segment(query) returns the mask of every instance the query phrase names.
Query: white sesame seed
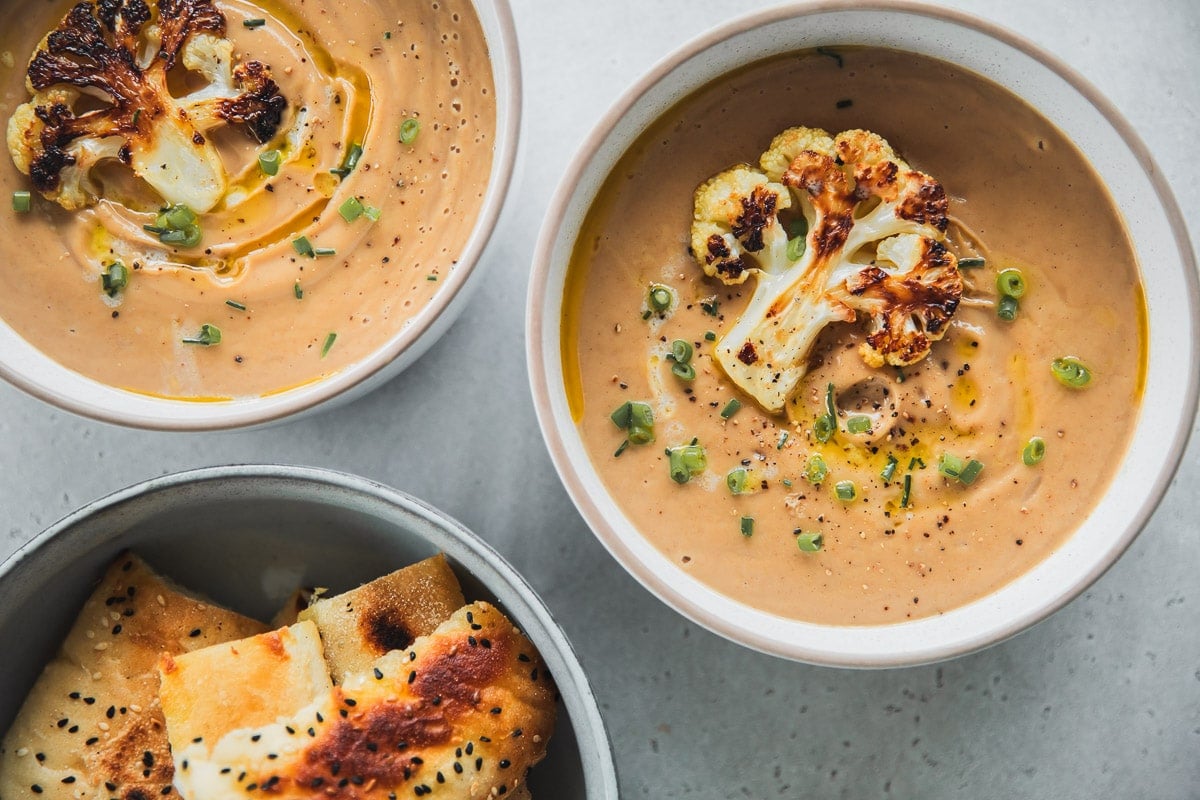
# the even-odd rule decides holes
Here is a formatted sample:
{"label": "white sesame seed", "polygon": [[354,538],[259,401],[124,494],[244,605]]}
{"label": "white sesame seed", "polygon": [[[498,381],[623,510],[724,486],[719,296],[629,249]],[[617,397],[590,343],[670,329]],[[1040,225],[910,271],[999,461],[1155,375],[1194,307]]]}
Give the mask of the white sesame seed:
{"label": "white sesame seed", "polygon": [[93,631],[89,630],[88,629],[85,633],[86,638],[90,639],[94,639],[95,635]]}
{"label": "white sesame seed", "polygon": [[29,749],[25,747],[20,747],[22,748],[17,749],[15,753],[16,757],[26,757],[29,753]]}
{"label": "white sesame seed", "polygon": [[128,707],[129,710],[134,713],[141,713],[142,709],[140,705],[131,703]]}
{"label": "white sesame seed", "polygon": [[93,681],[94,680],[100,680],[102,676],[101,672],[97,671],[92,674]]}
{"label": "white sesame seed", "polygon": [[166,603],[164,597],[160,594],[156,596],[156,602],[161,606],[165,607]]}
{"label": "white sesame seed", "polygon": [[102,651],[106,650],[109,646],[109,642],[99,642],[94,646],[94,650],[98,651]]}
{"label": "white sesame seed", "polygon": [[107,722],[99,722],[98,725],[99,730],[108,732],[107,731],[111,728]]}

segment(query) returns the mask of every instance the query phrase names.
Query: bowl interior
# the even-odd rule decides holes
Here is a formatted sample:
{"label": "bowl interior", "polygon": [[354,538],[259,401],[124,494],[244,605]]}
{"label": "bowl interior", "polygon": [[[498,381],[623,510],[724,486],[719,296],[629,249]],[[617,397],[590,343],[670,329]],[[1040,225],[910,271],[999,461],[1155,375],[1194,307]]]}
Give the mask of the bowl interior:
{"label": "bowl interior", "polygon": [[[584,145],[556,196],[538,247],[530,293],[528,329],[529,363],[539,418],[560,475],[588,523],[618,560],[655,594],[688,617],[730,639],[770,653],[811,662],[847,666],[890,666],[926,662],[968,652],[1016,633],[1059,608],[1097,578],[1129,544],[1155,508],[1179,460],[1196,410],[1196,271],[1178,208],[1138,138],[1107,102],[1062,63],[1011,34],[960,14],[918,5],[834,2],[773,10],[738,21],[706,35],[659,64],[618,102]],[[761,612],[708,589],[651,546],[619,509],[593,469],[567,405],[560,354],[560,327],[566,271],[575,239],[598,190],[622,154],[653,121],[693,91],[742,66],[776,55],[821,46],[865,45],[912,51],[966,67],[1024,98],[1079,145],[1108,187],[1125,221],[1139,260],[1149,313],[1148,370],[1136,431],[1110,489],[1063,547],[1032,570],[988,597],[940,616],[895,625],[846,627],[807,624]]]}
{"label": "bowl interior", "polygon": [[50,529],[0,567],[0,638],[10,656],[0,662],[0,730],[6,730],[36,676],[58,647],[98,577],[121,549],[131,549],[178,582],[238,611],[268,620],[298,585],[320,585],[340,592],[441,551],[448,556],[469,600],[487,600],[500,606],[539,648],[563,696],[559,722],[546,759],[529,774],[533,794],[592,799],[617,797],[609,743],[591,691],[567,640],[529,586],[494,551],[453,520],[407,496],[361,479],[313,470],[247,467],[206,470],[158,479],[94,503]]}
{"label": "bowl interior", "polygon": [[351,366],[320,381],[262,396],[218,402],[200,402],[163,398],[118,389],[77,373],[49,358],[0,319],[1,376],[24,391],[73,413],[120,425],[163,430],[214,430],[266,424],[316,407],[349,400],[375,388],[414,362],[445,332],[466,304],[476,267],[496,225],[509,188],[516,155],[521,105],[521,80],[516,35],[508,0],[474,0],[473,4],[487,42],[494,81],[497,114],[492,165],[485,195],[469,239],[465,242],[454,268],[430,303],[395,333],[382,347]]}

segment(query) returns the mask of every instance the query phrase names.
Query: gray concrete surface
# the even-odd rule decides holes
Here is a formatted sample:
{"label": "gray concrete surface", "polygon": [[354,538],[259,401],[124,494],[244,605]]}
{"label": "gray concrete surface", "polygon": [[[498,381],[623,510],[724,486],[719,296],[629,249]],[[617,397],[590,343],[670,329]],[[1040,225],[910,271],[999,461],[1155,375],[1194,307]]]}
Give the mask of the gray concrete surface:
{"label": "gray concrete surface", "polygon": [[[558,482],[538,433],[526,380],[522,330],[528,264],[548,199],[581,139],[623,89],[666,52],[724,19],[770,3],[705,0],[514,0],[526,76],[526,124],[512,210],[487,257],[485,280],[459,323],[414,369],[350,407],[272,429],[219,435],[166,435],[122,430],[71,417],[0,385],[0,558],[81,503],[141,479],[189,467],[238,462],[277,462],[320,465],[363,474],[414,493],[461,519],[497,547],[540,591],[579,650],[611,729],[624,796],[656,798],[1133,798],[1200,799],[1200,443],[1193,442],[1167,498],[1133,548],[1093,588],[1051,619],[1011,641],[950,663],[906,670],[851,672],[793,664],[744,650],[692,625],[656,601],[618,567],[588,531]],[[1137,3],[1023,0],[958,0],[948,3],[1005,25],[1058,54],[1103,90],[1138,129],[1172,184],[1194,231],[1198,229],[1200,193],[1195,145],[1200,128],[1200,5],[1193,0],[1149,0]]]}

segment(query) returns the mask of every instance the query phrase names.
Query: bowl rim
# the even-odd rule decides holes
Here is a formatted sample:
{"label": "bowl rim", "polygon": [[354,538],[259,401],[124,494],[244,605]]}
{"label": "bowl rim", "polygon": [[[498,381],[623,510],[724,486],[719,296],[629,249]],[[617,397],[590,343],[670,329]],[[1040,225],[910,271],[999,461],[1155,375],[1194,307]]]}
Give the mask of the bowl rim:
{"label": "bowl rim", "polygon": [[[368,478],[331,469],[278,464],[241,464],[192,469],[151,478],[115,491],[87,503],[53,523],[0,562],[0,584],[18,571],[25,560],[32,557],[62,534],[95,515],[137,499],[208,482],[225,481],[276,481],[340,490],[385,504],[388,508],[418,518],[447,533],[497,573],[515,591],[551,643],[562,664],[553,672],[557,680],[565,666],[577,703],[568,703],[571,715],[589,800],[615,800],[619,797],[616,769],[610,736],[590,682],[568,637],[536,590],[497,550],[458,520],[417,497]],[[336,505],[321,499],[326,495],[317,491],[308,501]],[[584,752],[584,745],[592,745],[590,752]]]}
{"label": "bowl rim", "polygon": [[[912,0],[801,0],[732,18],[688,41],[655,63],[626,89],[595,124],[574,155],[549,204],[535,249],[526,307],[526,359],[536,415],[554,467],[579,513],[610,554],[646,589],[685,618],[730,641],[770,655],[822,666],[861,668],[904,667],[932,663],[972,653],[1015,636],[1042,621],[1076,598],[1112,567],[1146,525],[1163,498],[1182,459],[1200,401],[1200,356],[1193,357],[1187,367],[1187,390],[1179,423],[1165,449],[1162,464],[1126,527],[1104,558],[1098,559],[1077,581],[1028,612],[956,641],[879,653],[861,646],[852,654],[751,633],[725,617],[715,617],[632,551],[616,532],[627,525],[611,521],[588,491],[557,427],[557,417],[550,397],[562,389],[550,387],[546,365],[549,355],[542,346],[549,326],[559,327],[559,320],[543,319],[540,313],[550,288],[552,258],[568,209],[591,164],[620,120],[677,68],[707,50],[748,31],[782,21],[833,12],[885,12],[930,18],[969,28],[1026,55],[1066,82],[1111,125],[1142,169],[1160,204],[1177,249],[1187,290],[1188,334],[1194,342],[1200,338],[1200,279],[1185,220],[1167,180],[1133,126],[1099,90],[1058,56],[1003,26],[968,13]],[[900,623],[884,626],[812,626],[816,628],[878,630],[914,623]]]}
{"label": "bowl rim", "polygon": [[[425,338],[464,291],[472,277],[477,273],[486,248],[492,240],[511,191],[519,142],[523,104],[523,86],[517,33],[510,0],[472,0],[477,17],[485,7],[495,13],[497,38],[487,40],[492,73],[505,75],[509,84],[496,119],[506,123],[496,131],[492,174],[479,215],[450,275],[428,304],[380,348],[335,374],[279,393],[215,402],[160,397],[110,386],[67,369],[73,379],[116,398],[129,397],[162,410],[150,416],[133,418],[114,407],[97,407],[85,397],[68,394],[41,382],[36,372],[17,370],[0,358],[0,377],[25,393],[68,412],[102,422],[136,429],[178,431],[207,431],[235,429],[278,422],[327,403],[373,380],[387,376],[385,370],[405,353],[433,343]],[[38,357],[50,364],[52,360],[35,347]]]}

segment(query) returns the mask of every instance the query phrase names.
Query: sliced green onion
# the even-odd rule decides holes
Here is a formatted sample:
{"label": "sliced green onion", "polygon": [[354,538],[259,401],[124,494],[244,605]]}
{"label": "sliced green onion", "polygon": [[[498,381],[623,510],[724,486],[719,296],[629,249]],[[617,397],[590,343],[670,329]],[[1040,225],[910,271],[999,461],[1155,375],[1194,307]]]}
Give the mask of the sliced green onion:
{"label": "sliced green onion", "polygon": [[103,290],[111,297],[115,296],[119,291],[127,286],[129,274],[128,270],[122,262],[117,261],[110,264],[101,275]]}
{"label": "sliced green onion", "polygon": [[649,289],[647,297],[647,303],[649,308],[654,312],[660,313],[669,309],[673,301],[673,293],[671,289],[665,286],[658,284],[653,284]]}
{"label": "sliced green onion", "polygon": [[653,442],[655,437],[652,426],[631,425],[628,431],[628,440],[635,445],[643,445]]}
{"label": "sliced green onion", "polygon": [[183,229],[197,222],[199,218],[194,211],[184,204],[176,204],[165,209],[159,216],[159,224],[172,229]]}
{"label": "sliced green onion", "polygon": [[845,480],[835,484],[835,493],[837,498],[843,502],[849,502],[854,501],[857,497],[857,488],[853,481]]}
{"label": "sliced green onion", "polygon": [[784,486],[790,488],[793,486],[793,482],[789,478],[785,478],[780,481]]}
{"label": "sliced green onion", "polygon": [[819,532],[803,532],[797,531],[797,543],[798,547],[801,551],[811,553],[820,551],[823,547],[823,535]]}
{"label": "sliced green onion", "polygon": [[699,474],[705,470],[707,466],[706,452],[702,446],[694,443],[667,449],[669,472],[671,479],[680,484],[685,484],[694,476]]}
{"label": "sliced green onion", "polygon": [[1019,302],[1016,298],[1005,295],[998,302],[996,308],[998,317],[1003,320],[1011,322],[1015,320],[1018,314],[1019,308]]}
{"label": "sliced green onion", "polygon": [[672,341],[671,346],[671,356],[676,362],[685,364],[689,363],[693,355],[693,348],[691,344],[684,340],[677,339]]}
{"label": "sliced green onion", "polygon": [[1073,388],[1083,388],[1090,383],[1092,376],[1090,369],[1083,364],[1078,358],[1070,356],[1054,359],[1051,365],[1051,370],[1057,380],[1064,385]]}
{"label": "sliced green onion", "polygon": [[322,347],[321,356],[323,358],[329,353],[337,338],[337,332],[330,332],[327,336]]}
{"label": "sliced green onion", "polygon": [[728,420],[742,407],[742,403],[736,398],[732,398],[725,406],[720,413],[720,416],[724,419]]}
{"label": "sliced green onion", "polygon": [[749,477],[749,473],[747,469],[743,467],[737,467],[726,474],[726,483],[729,490],[735,495],[740,494],[744,491]]}
{"label": "sliced green onion", "polygon": [[630,419],[629,428],[637,427],[652,428],[654,424],[653,410],[649,404],[644,402],[630,402]]}
{"label": "sliced green onion", "polygon": [[1013,268],[1008,268],[998,273],[996,280],[997,291],[1002,295],[1017,299],[1021,298],[1026,292],[1026,284],[1023,276],[1020,270]]}
{"label": "sliced green onion", "polygon": [[887,463],[880,474],[881,479],[886,483],[890,483],[893,479],[899,462],[893,455],[889,453]]}
{"label": "sliced green onion", "polygon": [[231,299],[225,301],[226,305],[238,310],[243,311],[247,311],[247,306],[237,301]]}
{"label": "sliced green onion", "polygon": [[302,256],[315,257],[315,251],[309,239],[305,236],[301,236],[293,240],[292,244],[296,252]]}
{"label": "sliced green onion", "polygon": [[863,415],[856,415],[847,418],[847,429],[849,433],[856,434],[867,433],[871,431],[872,427],[871,417]]}
{"label": "sliced green onion", "polygon": [[211,346],[219,344],[222,339],[221,332],[217,326],[205,323],[207,324],[202,324],[199,334],[195,337],[186,337],[182,339],[182,343],[206,346]]}
{"label": "sliced green onion", "polygon": [[776,450],[782,450],[782,449],[790,437],[789,431],[781,431],[781,432],[776,445]]}
{"label": "sliced green onion", "polygon": [[654,427],[653,411],[649,404],[642,402],[627,401],[610,414],[610,418],[617,427],[628,432],[628,441],[636,445],[642,445],[654,441]]}
{"label": "sliced green onion", "polygon": [[30,191],[24,190],[19,190],[12,193],[12,208],[15,212],[24,213],[31,211],[32,207],[32,195]]}
{"label": "sliced green onion", "polygon": [[926,465],[922,458],[914,457],[909,461],[908,469],[911,470],[915,468],[924,469],[926,468]]}
{"label": "sliced green onion", "polygon": [[1033,466],[1039,463],[1044,459],[1046,450],[1045,441],[1040,437],[1034,436],[1029,441],[1024,448],[1022,454],[1022,460],[1025,465],[1029,466]]}
{"label": "sliced green onion", "polygon": [[740,518],[740,531],[743,536],[748,537],[752,536],[754,531],[754,521],[753,517],[744,516]]}
{"label": "sliced green onion", "polygon": [[830,416],[836,418],[837,414],[834,395],[835,391],[834,383],[830,382],[827,385],[826,396],[825,394],[826,413]]}
{"label": "sliced green onion", "polygon": [[963,459],[949,453],[945,453],[940,456],[938,467],[938,472],[945,477],[956,480],[959,479],[966,465]]}
{"label": "sliced green onion", "polygon": [[688,363],[681,363],[677,362],[672,364],[671,371],[677,377],[685,381],[690,381],[694,380],[696,376],[696,372],[693,366]]}
{"label": "sliced green onion", "polygon": [[377,207],[368,204],[364,204],[364,209],[363,213],[366,218],[372,222],[378,222],[382,216],[382,211]]}
{"label": "sliced green onion", "polygon": [[610,418],[617,427],[623,430],[628,429],[632,419],[632,401],[626,401],[610,414]]}
{"label": "sliced green onion", "polygon": [[426,276],[426,280],[431,282],[435,282],[438,280],[438,276],[435,274],[430,274]]}
{"label": "sliced green onion", "polygon": [[821,484],[827,476],[829,471],[826,462],[820,454],[814,454],[807,461],[805,472],[805,478],[810,482],[814,484]]}
{"label": "sliced green onion", "polygon": [[815,421],[813,430],[815,438],[819,441],[823,443],[830,441],[836,431],[836,419],[829,415],[822,415]]}
{"label": "sliced green onion", "polygon": [[258,162],[262,173],[269,176],[277,176],[282,162],[282,155],[279,150],[274,149],[261,153],[258,157]]}
{"label": "sliced green onion", "polygon": [[904,476],[902,494],[901,493],[900,506],[902,508],[906,508],[910,505],[912,482],[912,475],[906,473]]}
{"label": "sliced green onion", "polygon": [[153,225],[143,225],[144,230],[158,236],[160,242],[189,248],[198,245],[202,238],[202,232],[198,222],[198,215],[185,204],[177,204],[161,209]]}
{"label": "sliced green onion", "polygon": [[356,197],[351,196],[340,205],[339,213],[347,223],[352,223],[358,220],[365,212],[365,208],[362,202]]}
{"label": "sliced green onion", "polygon": [[248,29],[254,29],[262,27],[266,24],[266,20],[261,18],[243,19],[243,26]]}
{"label": "sliced green onion", "polygon": [[414,118],[408,118],[400,125],[399,141],[403,144],[410,145],[414,142],[418,135],[420,130],[420,123],[418,119]]}
{"label": "sliced green onion", "polygon": [[966,257],[958,259],[958,267],[962,269],[981,268],[986,266],[986,260],[982,257]]}
{"label": "sliced green onion", "polygon": [[786,251],[787,258],[793,262],[800,260],[806,251],[808,227],[807,218],[799,217],[787,226],[788,241]]}
{"label": "sliced green onion", "polygon": [[717,336],[715,332],[710,330],[705,332],[704,337],[706,341],[712,342],[716,341]]}
{"label": "sliced green onion", "polygon": [[304,291],[299,281],[296,281],[293,288],[294,295],[297,300],[302,300],[304,295]]}
{"label": "sliced green onion", "polygon": [[327,257],[336,255],[336,249],[332,248],[321,248],[313,247],[313,253],[314,257]]}
{"label": "sliced green onion", "polygon": [[701,309],[710,316],[717,317],[719,314],[719,300],[715,296],[701,301],[700,302]]}
{"label": "sliced green onion", "polygon": [[971,459],[963,469],[959,477],[959,481],[964,485],[969,486],[973,484],[984,468],[984,464],[977,460]]}
{"label": "sliced green onion", "polygon": [[351,146],[347,153],[345,158],[340,166],[329,171],[343,179],[355,169],[363,154],[363,148],[361,143],[355,142]]}

